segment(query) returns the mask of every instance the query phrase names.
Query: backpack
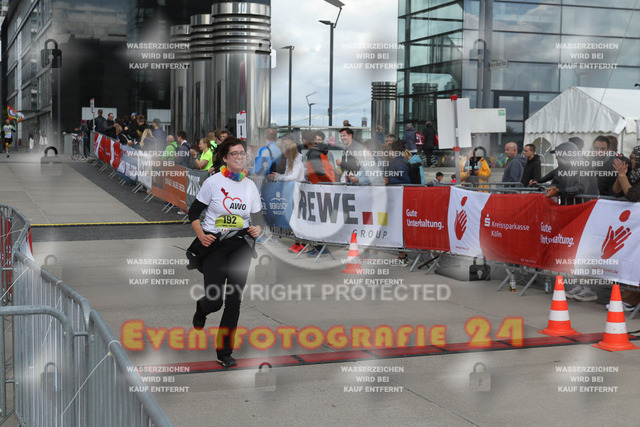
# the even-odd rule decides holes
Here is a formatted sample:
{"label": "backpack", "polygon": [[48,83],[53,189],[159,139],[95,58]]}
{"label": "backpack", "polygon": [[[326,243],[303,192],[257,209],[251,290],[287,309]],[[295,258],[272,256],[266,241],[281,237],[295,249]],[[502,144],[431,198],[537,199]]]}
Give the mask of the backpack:
{"label": "backpack", "polygon": [[258,175],[266,175],[270,173],[273,164],[273,160],[271,151],[269,147],[266,146],[259,149],[258,153],[254,161],[254,173]]}
{"label": "backpack", "polygon": [[415,144],[418,145],[423,145],[425,141],[425,137],[422,133],[418,132],[416,132],[416,140]]}
{"label": "backpack", "polygon": [[409,166],[409,177],[412,185],[413,184],[420,184],[422,183],[421,174],[421,163],[410,163]]}

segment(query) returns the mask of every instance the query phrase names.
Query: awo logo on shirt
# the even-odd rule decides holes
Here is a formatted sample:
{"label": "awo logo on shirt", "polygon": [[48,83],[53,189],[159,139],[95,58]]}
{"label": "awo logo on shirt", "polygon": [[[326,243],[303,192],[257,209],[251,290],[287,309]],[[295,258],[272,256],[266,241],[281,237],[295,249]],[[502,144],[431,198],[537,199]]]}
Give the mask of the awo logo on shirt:
{"label": "awo logo on shirt", "polygon": [[228,194],[230,194],[221,187],[221,190],[225,196],[223,200],[223,207],[231,214],[232,214],[231,210],[241,210],[243,211],[247,209],[246,204],[242,202],[242,199],[238,197],[229,197]]}

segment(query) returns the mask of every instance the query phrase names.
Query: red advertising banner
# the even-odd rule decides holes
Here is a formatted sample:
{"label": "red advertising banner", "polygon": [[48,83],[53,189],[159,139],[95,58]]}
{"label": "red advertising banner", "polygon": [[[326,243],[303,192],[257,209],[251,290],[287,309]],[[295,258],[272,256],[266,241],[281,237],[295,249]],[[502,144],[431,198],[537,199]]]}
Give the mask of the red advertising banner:
{"label": "red advertising banner", "polygon": [[586,224],[595,205],[596,201],[570,206],[561,206],[546,198],[542,198],[540,202],[542,206],[540,224],[540,243],[542,250],[541,267],[549,270],[574,274],[573,261],[576,257],[578,246]]}
{"label": "red advertising banner", "polygon": [[404,244],[406,248],[419,249],[428,249],[442,251],[449,251],[448,218],[448,211],[450,192],[450,187],[405,187],[403,197],[403,222]]}
{"label": "red advertising banner", "polygon": [[544,196],[540,194],[495,194],[490,197],[481,213],[482,217],[480,231],[480,243],[483,255],[488,259],[540,268],[541,253],[540,234],[540,213]]}
{"label": "red advertising banner", "polygon": [[161,166],[163,167],[154,168],[154,172],[152,178],[152,188],[151,186],[152,195],[168,202],[176,206],[183,211],[188,211],[186,199],[187,189],[187,169],[180,166]]}
{"label": "red advertising banner", "polygon": [[122,150],[119,142],[98,133],[96,133],[94,137],[94,150],[96,157],[109,165],[113,168],[117,170],[120,165],[120,160],[122,157]]}
{"label": "red advertising banner", "polygon": [[94,153],[99,159],[108,164],[113,168],[117,170],[120,164],[121,158],[121,144],[117,141],[97,133],[94,136]]}

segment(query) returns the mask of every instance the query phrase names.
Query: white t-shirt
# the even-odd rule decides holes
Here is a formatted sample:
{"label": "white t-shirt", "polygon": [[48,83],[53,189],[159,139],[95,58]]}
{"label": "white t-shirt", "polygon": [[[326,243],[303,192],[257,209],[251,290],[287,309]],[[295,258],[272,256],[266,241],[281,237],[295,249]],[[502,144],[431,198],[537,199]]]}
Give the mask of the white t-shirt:
{"label": "white t-shirt", "polygon": [[250,214],[260,212],[262,207],[260,195],[254,182],[247,178],[237,182],[225,177],[219,172],[205,180],[195,199],[208,206],[202,226],[203,230],[214,233],[225,231],[230,229],[247,228],[250,224]]}
{"label": "white t-shirt", "polygon": [[274,181],[304,181],[305,177],[303,168],[302,155],[298,154],[293,163],[291,171],[289,171],[289,159],[286,160],[286,168],[284,174],[276,173],[274,176]]}
{"label": "white t-shirt", "polygon": [[7,139],[12,139],[13,137],[13,135],[14,129],[12,125],[5,125],[3,126],[4,138]]}

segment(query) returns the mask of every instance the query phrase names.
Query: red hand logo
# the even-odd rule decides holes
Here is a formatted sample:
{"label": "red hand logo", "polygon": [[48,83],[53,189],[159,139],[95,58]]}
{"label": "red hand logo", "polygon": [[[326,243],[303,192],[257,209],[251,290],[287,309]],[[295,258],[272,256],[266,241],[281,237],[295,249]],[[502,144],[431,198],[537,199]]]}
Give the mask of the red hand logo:
{"label": "red hand logo", "polygon": [[621,225],[615,232],[611,226],[608,227],[607,237],[604,242],[601,249],[601,259],[608,259],[615,255],[618,251],[624,247],[624,242],[631,234],[630,228],[625,228]]}
{"label": "red hand logo", "polygon": [[467,218],[466,210],[465,212],[464,210],[458,211],[456,210],[455,233],[458,240],[461,240],[466,230]]}

